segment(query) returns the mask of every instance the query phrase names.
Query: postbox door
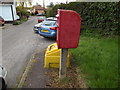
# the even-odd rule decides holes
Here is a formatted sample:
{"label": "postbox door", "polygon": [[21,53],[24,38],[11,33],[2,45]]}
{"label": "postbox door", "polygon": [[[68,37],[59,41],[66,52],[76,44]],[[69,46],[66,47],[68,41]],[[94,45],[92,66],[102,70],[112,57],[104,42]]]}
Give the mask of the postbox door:
{"label": "postbox door", "polygon": [[74,11],[70,10],[60,10],[59,8],[57,16],[58,20],[57,22],[58,24],[57,38],[57,42],[58,48],[77,48],[78,46],[80,35],[81,20],[81,18],[79,14]]}

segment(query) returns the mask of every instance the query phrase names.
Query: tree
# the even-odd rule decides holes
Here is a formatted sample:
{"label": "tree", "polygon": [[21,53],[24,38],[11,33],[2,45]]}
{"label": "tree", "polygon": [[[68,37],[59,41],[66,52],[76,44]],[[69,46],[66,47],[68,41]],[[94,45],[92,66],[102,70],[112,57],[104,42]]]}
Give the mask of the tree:
{"label": "tree", "polygon": [[32,4],[32,0],[16,0],[18,5],[23,7],[26,6],[27,8],[27,4],[31,6]]}
{"label": "tree", "polygon": [[47,5],[47,7],[53,7],[54,6],[53,2],[50,2],[50,5]]}
{"label": "tree", "polygon": [[38,11],[35,11],[35,15],[38,14]]}

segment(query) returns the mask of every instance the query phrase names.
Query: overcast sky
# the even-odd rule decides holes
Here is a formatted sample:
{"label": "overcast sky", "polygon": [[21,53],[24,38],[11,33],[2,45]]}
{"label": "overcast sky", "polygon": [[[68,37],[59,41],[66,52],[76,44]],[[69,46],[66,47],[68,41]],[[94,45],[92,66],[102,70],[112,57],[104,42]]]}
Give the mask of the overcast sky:
{"label": "overcast sky", "polygon": [[[66,3],[66,1],[70,2],[71,1],[77,1],[75,0],[44,0],[45,4],[45,6],[49,5],[51,1],[52,3],[53,1],[53,4],[59,3],[63,2],[61,3]],[[31,0],[33,1],[32,4],[32,5],[36,5],[36,3],[41,4],[39,5],[43,5],[43,0]]]}

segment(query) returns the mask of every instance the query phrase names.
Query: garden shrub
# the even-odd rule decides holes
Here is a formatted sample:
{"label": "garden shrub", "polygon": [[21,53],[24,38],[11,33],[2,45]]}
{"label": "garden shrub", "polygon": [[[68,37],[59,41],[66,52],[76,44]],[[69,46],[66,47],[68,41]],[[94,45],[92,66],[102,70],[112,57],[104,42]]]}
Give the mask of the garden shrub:
{"label": "garden shrub", "polygon": [[47,16],[55,16],[57,14],[57,10],[60,9],[73,10],[80,14],[82,18],[82,29],[80,30],[93,30],[95,32],[104,36],[114,35],[118,35],[120,32],[119,30],[118,32],[118,27],[119,21],[118,23],[118,18],[120,18],[120,15],[118,14],[119,8],[119,3],[117,2],[72,2],[68,4],[62,4],[64,3],[58,4],[52,7],[52,9],[49,9],[47,12]]}

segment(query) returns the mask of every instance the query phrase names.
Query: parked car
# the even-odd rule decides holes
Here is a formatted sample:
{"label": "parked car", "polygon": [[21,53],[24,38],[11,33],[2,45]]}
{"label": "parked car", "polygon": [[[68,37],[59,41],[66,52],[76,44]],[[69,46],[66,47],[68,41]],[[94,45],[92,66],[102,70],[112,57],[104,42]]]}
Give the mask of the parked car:
{"label": "parked car", "polygon": [[55,17],[50,17],[45,20],[56,21],[57,21],[57,18]]}
{"label": "parked car", "polygon": [[5,90],[7,86],[6,79],[7,72],[5,68],[0,65],[0,90]]}
{"label": "parked car", "polygon": [[57,28],[57,24],[56,20],[46,20],[42,22],[39,29],[38,28],[38,32],[41,36],[45,37],[49,37],[54,38],[56,37],[57,30],[56,26]]}
{"label": "parked car", "polygon": [[[43,23],[39,22],[41,23],[36,24],[33,29],[35,33],[38,33],[38,29],[41,27],[39,26]],[[50,21],[56,21],[58,19],[54,17],[45,18],[47,17],[41,17],[45,19],[43,20]]]}
{"label": "parked car", "polygon": [[44,16],[44,14],[42,13],[39,13],[35,15],[39,16]]}
{"label": "parked car", "polygon": [[5,22],[3,18],[0,16],[0,25],[4,26]]}
{"label": "parked car", "polygon": [[35,33],[38,33],[38,29],[40,28],[41,23],[39,23],[35,25],[33,29]]}
{"label": "parked car", "polygon": [[16,16],[17,20],[20,20],[20,18],[17,14]]}
{"label": "parked car", "polygon": [[46,17],[44,16],[40,16],[38,19],[38,23],[42,22],[42,21],[46,20]]}

